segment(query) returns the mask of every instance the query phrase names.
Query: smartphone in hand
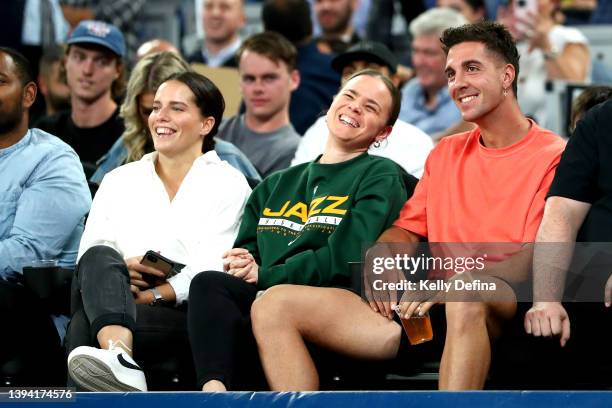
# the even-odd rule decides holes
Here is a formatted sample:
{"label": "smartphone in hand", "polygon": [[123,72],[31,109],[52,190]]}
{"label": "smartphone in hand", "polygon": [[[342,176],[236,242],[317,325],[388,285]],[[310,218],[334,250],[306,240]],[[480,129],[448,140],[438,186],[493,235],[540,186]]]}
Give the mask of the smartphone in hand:
{"label": "smartphone in hand", "polygon": [[171,260],[154,251],[150,250],[149,249],[143,257],[140,263],[144,265],[152,267],[164,273],[166,277],[161,277],[145,273],[142,274],[143,280],[152,286],[157,286],[165,282],[166,279],[174,275],[184,267],[184,265]]}

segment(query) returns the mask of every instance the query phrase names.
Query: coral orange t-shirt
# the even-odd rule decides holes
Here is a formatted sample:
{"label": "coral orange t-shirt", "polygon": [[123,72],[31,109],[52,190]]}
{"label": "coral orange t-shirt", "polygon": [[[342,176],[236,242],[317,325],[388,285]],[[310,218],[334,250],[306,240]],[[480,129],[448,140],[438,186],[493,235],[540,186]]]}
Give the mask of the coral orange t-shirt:
{"label": "coral orange t-shirt", "polygon": [[487,148],[480,143],[480,128],[444,138],[429,155],[423,176],[419,182],[412,197],[407,201],[394,225],[427,238],[429,242],[453,242],[474,243],[479,242],[520,243],[533,242],[543,214],[545,199],[566,142],[551,131],[541,128],[532,122],[531,128],[524,138],[512,145],[497,149]]}

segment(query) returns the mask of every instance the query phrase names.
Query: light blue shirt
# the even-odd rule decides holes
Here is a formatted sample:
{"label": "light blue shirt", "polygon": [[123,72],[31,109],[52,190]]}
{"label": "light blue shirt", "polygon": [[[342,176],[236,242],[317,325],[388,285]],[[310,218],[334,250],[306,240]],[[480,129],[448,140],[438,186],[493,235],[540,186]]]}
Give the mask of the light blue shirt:
{"label": "light blue shirt", "polygon": [[417,78],[414,78],[406,84],[402,90],[402,97],[401,108],[399,116],[400,119],[417,127],[429,135],[432,136],[445,130],[456,123],[462,118],[459,110],[448,94],[448,90],[445,86],[437,93],[437,104],[433,109],[429,109],[426,105],[425,92]]}
{"label": "light blue shirt", "polygon": [[0,151],[0,278],[5,279],[18,278],[24,266],[29,266],[33,260],[50,259],[57,259],[61,267],[74,268],[85,217],[91,205],[91,196],[80,161],[74,150],[58,138],[38,129],[30,129],[19,142]]}
{"label": "light blue shirt", "polygon": [[221,67],[227,61],[234,57],[240,46],[242,42],[240,38],[237,38],[235,41],[226,47],[220,50],[217,54],[213,55],[209,53],[207,47],[206,49],[205,43],[202,49],[202,53],[207,65],[211,67]]}
{"label": "light blue shirt", "polygon": [[54,42],[57,44],[63,44],[67,37],[70,28],[68,23],[65,19],[60,5],[58,0],[26,0],[24,8],[24,12],[22,36],[22,40],[23,44],[32,45],[39,45],[43,44],[43,40],[41,36],[42,17],[40,11],[41,1],[48,1],[51,9],[51,15],[52,21],[50,22],[54,27],[55,37]]}

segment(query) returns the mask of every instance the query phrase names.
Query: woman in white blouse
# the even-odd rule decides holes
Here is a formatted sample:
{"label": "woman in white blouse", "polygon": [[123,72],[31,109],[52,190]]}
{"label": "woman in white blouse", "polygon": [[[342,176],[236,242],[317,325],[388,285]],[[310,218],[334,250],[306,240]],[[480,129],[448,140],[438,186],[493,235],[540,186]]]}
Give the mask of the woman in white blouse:
{"label": "woman in white blouse", "polygon": [[[214,150],[214,137],[222,118],[225,103],[220,92],[210,80],[191,71],[173,76],[158,88],[148,123],[156,150],[137,161],[124,165],[107,174],[96,194],[80,245],[79,260],[74,280],[72,300],[73,318],[67,336],[68,372],[79,387],[95,391],[116,391],[147,390],[144,373],[132,357],[132,350],[154,350],[158,357],[160,352],[175,352],[187,345],[185,302],[191,280],[200,271],[222,269],[222,253],[233,244],[250,189],[243,175],[218,157]],[[185,266],[176,275],[152,284],[146,283],[164,275],[159,269],[139,263],[149,249]],[[146,351],[136,351],[136,360],[146,361]]]}

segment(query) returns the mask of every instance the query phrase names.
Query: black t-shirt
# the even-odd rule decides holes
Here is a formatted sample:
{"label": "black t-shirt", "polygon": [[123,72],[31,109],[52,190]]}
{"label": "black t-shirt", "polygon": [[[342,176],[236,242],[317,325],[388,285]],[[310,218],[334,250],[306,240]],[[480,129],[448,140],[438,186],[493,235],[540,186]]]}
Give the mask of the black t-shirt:
{"label": "black t-shirt", "polygon": [[590,110],[578,125],[575,132],[571,137],[562,156],[549,192],[547,197],[558,196],[588,203],[592,205],[578,233],[577,242],[612,242],[612,100],[597,106]]}
{"label": "black t-shirt", "polygon": [[79,156],[88,178],[95,170],[97,160],[107,153],[116,140],[122,135],[125,129],[123,121],[119,116],[119,108],[117,108],[108,120],[98,126],[90,128],[85,128],[77,127],[72,120],[70,111],[63,111],[51,116],[41,118],[34,126],[58,137],[71,146]]}

